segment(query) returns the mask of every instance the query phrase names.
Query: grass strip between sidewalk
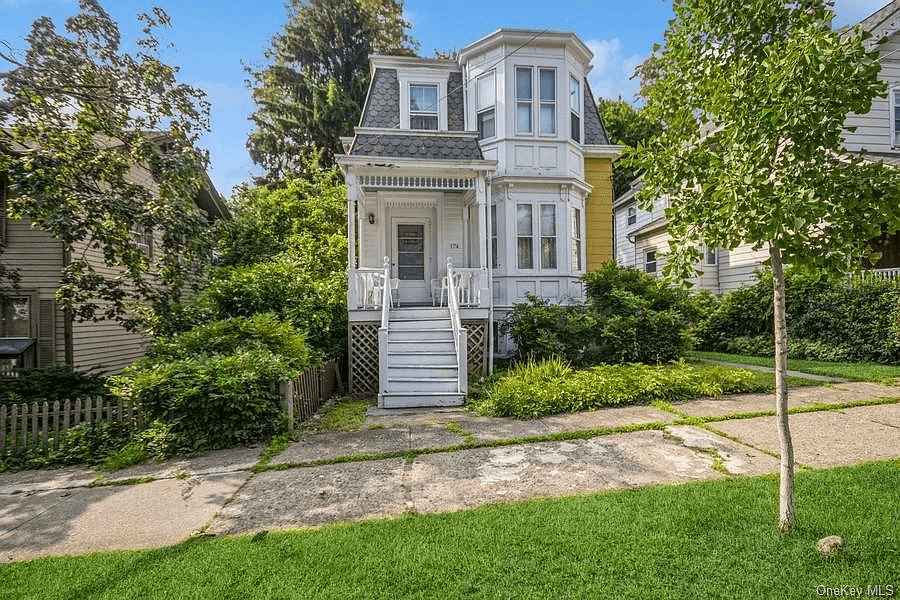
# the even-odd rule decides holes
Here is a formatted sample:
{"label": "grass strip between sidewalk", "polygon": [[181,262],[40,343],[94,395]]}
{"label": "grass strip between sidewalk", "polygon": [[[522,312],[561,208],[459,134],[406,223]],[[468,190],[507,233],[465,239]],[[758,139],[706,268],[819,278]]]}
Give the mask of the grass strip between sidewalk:
{"label": "grass strip between sidewalk", "polygon": [[[51,558],[0,566],[0,594],[12,598],[70,599],[239,598],[271,599],[316,598],[569,598],[813,598],[828,595],[828,589],[859,588],[861,596],[900,590],[900,535],[890,503],[900,486],[900,460],[797,474],[796,505],[799,529],[790,535],[776,530],[778,483],[776,477],[737,478],[490,506],[468,511],[431,515],[409,513],[396,518],[288,532],[192,541],[157,550],[107,553],[74,558]],[[821,559],[813,549],[818,538],[836,534],[844,537],[846,550],[834,558]]]}

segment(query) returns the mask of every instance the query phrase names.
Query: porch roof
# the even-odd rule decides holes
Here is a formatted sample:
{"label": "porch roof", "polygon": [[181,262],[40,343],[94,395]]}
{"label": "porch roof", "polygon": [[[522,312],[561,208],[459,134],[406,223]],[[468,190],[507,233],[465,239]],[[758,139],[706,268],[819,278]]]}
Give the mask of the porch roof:
{"label": "porch roof", "polygon": [[431,160],[454,160],[477,161],[483,160],[483,155],[477,140],[477,134],[470,133],[440,134],[423,135],[419,134],[390,132],[358,132],[348,154],[354,156],[397,158],[409,158]]}

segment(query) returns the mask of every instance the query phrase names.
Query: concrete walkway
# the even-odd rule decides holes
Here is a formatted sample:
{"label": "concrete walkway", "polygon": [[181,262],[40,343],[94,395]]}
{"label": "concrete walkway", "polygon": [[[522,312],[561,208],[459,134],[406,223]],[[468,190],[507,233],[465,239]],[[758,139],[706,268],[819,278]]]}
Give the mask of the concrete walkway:
{"label": "concrete walkway", "polygon": [[[777,472],[775,417],[727,418],[773,410],[772,395],[749,394],[679,403],[673,413],[646,406],[625,407],[525,421],[480,417],[464,410],[370,411],[366,424],[359,432],[310,435],[293,444],[269,464],[289,467],[252,474],[263,447],[250,447],[209,453],[202,457],[138,466],[107,475],[84,469],[43,470],[0,474],[0,563],[44,556],[156,547],[176,543],[196,534],[224,535],[399,515],[411,510],[423,513],[447,512],[496,502],[595,492],[600,490]],[[815,468],[900,457],[900,388],[864,383],[845,383],[826,387],[799,388],[791,391],[791,405],[800,408],[821,404],[842,405],[861,400],[898,397],[897,403],[839,408],[791,415],[797,461]],[[678,422],[687,417],[715,417],[706,428]]]}

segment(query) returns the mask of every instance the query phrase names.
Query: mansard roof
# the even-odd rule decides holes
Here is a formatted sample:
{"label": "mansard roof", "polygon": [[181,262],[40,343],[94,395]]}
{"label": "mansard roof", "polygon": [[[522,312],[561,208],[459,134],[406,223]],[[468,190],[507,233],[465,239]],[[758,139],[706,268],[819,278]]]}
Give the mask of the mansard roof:
{"label": "mansard roof", "polygon": [[415,158],[427,160],[437,159],[452,160],[484,160],[475,134],[444,135],[438,134],[400,133],[392,131],[384,132],[366,132],[357,134],[349,154],[355,156],[377,156],[393,158]]}

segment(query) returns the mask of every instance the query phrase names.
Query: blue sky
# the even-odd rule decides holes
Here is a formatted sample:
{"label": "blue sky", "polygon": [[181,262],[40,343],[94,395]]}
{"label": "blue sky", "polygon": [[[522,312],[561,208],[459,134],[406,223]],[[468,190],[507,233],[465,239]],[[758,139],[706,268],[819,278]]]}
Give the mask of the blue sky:
{"label": "blue sky", "polygon": [[[173,19],[173,26],[163,37],[175,47],[164,55],[168,63],[181,67],[181,80],[206,90],[212,105],[211,132],[204,137],[201,144],[211,152],[211,176],[222,195],[230,196],[232,188],[257,173],[244,147],[251,125],[247,117],[254,111],[241,62],[258,65],[272,35],[280,31],[286,19],[284,0],[101,0],[102,5],[120,25],[125,43],[137,37],[136,15],[154,5],[164,8]],[[406,0],[405,12],[412,25],[411,34],[421,43],[420,54],[430,56],[434,50],[458,49],[501,27],[574,30],[595,53],[590,82],[597,96],[632,98],[637,86],[629,77],[635,65],[649,54],[654,43],[660,43],[671,13],[671,2],[660,0],[557,0],[551,3],[528,0],[508,1],[460,0]],[[77,0],[0,0],[0,39],[21,50],[33,19],[48,14],[61,28],[65,18],[77,12]],[[836,0],[837,26],[856,22],[886,4],[888,0]]]}

